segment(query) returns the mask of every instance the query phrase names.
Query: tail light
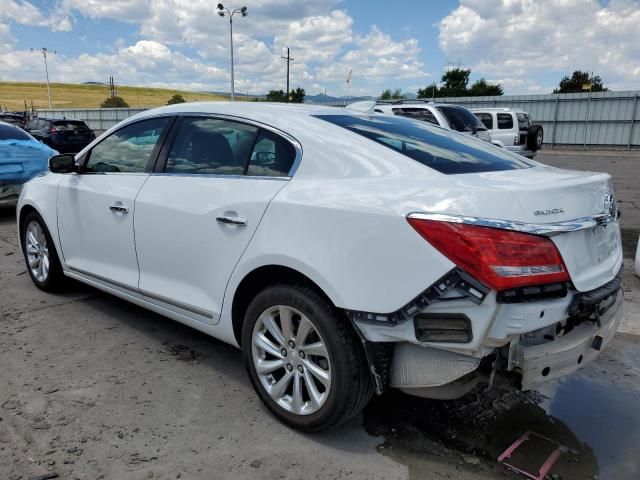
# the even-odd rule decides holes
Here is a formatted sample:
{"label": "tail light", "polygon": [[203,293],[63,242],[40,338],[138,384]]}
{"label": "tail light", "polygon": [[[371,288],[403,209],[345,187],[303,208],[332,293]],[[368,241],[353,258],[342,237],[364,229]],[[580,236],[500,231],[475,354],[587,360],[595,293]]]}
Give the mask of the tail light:
{"label": "tail light", "polygon": [[520,144],[520,136],[521,135],[517,134],[515,135],[514,136],[514,145],[516,146]]}
{"label": "tail light", "polygon": [[409,217],[408,222],[420,235],[458,266],[488,286],[498,291],[517,287],[562,282],[570,280],[563,261],[554,243],[548,238],[536,235],[488,227]]}
{"label": "tail light", "polygon": [[58,132],[58,131],[55,127],[51,127],[49,131],[49,133],[53,134]]}

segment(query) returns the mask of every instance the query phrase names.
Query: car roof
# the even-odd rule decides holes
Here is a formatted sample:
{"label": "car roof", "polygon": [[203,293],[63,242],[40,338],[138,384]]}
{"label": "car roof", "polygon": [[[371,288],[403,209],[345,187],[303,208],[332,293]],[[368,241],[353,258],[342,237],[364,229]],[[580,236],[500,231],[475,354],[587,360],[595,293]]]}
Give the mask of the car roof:
{"label": "car roof", "polygon": [[262,102],[247,102],[213,101],[211,102],[190,102],[164,106],[145,111],[128,118],[125,123],[158,115],[171,114],[215,114],[255,121],[272,127],[294,136],[307,134],[309,122],[324,122],[313,117],[317,115],[342,115],[367,116],[345,108],[304,104],[293,104]]}
{"label": "car roof", "polygon": [[471,108],[470,110],[473,112],[507,112],[520,113],[529,114],[523,110],[508,108],[504,107],[489,107],[485,108]]}

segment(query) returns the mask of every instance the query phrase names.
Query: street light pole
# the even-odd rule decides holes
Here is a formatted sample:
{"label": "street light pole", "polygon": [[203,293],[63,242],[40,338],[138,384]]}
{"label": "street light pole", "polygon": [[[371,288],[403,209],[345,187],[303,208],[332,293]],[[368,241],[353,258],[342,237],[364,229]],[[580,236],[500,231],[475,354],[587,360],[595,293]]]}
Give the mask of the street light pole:
{"label": "street light pole", "polygon": [[235,100],[234,73],[234,63],[233,40],[233,21],[232,21],[234,13],[240,13],[244,18],[248,15],[247,11],[247,7],[243,7],[239,9],[230,10],[223,5],[220,2],[217,6],[219,16],[223,17],[227,14],[229,16],[230,28],[230,51],[231,73],[231,101]]}
{"label": "street light pole", "polygon": [[[50,52],[45,46],[38,50],[43,54],[45,67],[46,79],[47,86],[48,104],[49,109],[53,108],[51,102],[50,85],[48,72],[47,55]],[[32,47],[30,51],[35,51]],[[53,51],[54,55],[57,51]]]}

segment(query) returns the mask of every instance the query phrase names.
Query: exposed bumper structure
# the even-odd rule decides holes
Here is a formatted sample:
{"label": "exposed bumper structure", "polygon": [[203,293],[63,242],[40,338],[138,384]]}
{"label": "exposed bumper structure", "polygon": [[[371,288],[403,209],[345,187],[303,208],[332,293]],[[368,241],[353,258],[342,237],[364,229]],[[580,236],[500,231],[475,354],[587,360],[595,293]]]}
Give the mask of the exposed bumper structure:
{"label": "exposed bumper structure", "polygon": [[613,304],[600,318],[600,326],[595,322],[586,321],[577,326],[569,333],[543,344],[525,347],[518,345],[512,349],[512,361],[522,373],[522,390],[534,389],[541,384],[571,373],[593,361],[612,339],[622,318],[623,293],[620,289]]}

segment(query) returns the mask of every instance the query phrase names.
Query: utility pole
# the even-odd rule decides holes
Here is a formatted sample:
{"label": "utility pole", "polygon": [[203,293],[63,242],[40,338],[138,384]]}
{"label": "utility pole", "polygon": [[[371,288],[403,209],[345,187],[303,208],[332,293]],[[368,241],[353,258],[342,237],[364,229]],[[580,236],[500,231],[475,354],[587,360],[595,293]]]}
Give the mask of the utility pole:
{"label": "utility pole", "polygon": [[[41,52],[43,54],[45,67],[46,79],[47,86],[48,104],[48,108],[51,109],[52,107],[50,89],[50,85],[48,72],[47,55],[49,53],[57,54],[56,50],[52,52],[45,47],[43,47],[37,51]],[[32,53],[36,49],[31,48]]]}
{"label": "utility pole", "polygon": [[281,56],[281,58],[286,60],[287,62],[287,70],[286,91],[286,100],[288,104],[290,100],[289,96],[290,86],[290,62],[294,60],[294,58],[290,56],[290,50],[288,46],[287,48],[287,54],[285,58],[285,56]]}

